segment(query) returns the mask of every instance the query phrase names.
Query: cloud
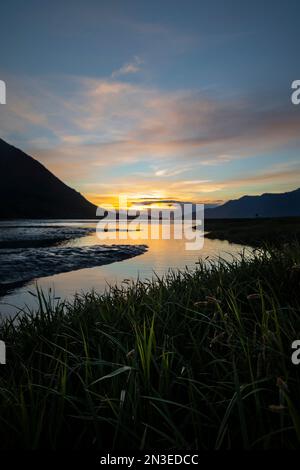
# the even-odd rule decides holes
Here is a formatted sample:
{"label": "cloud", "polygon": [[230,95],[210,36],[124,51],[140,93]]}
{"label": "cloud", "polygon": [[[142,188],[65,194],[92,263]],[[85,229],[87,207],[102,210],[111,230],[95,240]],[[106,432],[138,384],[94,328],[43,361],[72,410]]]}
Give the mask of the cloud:
{"label": "cloud", "polygon": [[[62,153],[71,151],[75,145],[78,150],[89,152],[97,147],[100,153],[98,163],[112,157],[118,162],[126,156],[134,161],[137,157],[142,160],[152,157],[155,161],[162,159],[177,161],[182,167],[184,162],[196,162],[203,165],[225,164],[239,158],[251,156],[259,151],[270,150],[299,137],[300,114],[282,105],[277,107],[271,102],[262,104],[257,100],[237,97],[226,100],[221,96],[217,96],[198,91],[175,90],[170,92],[148,87],[118,81],[68,77],[62,80],[61,87],[69,87],[68,92],[63,94],[50,83],[38,84],[30,82],[27,88],[35,92],[34,96],[18,94],[11,100],[1,115],[1,122],[8,133],[13,132],[15,128],[23,130],[22,134],[33,135],[32,140],[44,137],[47,133],[51,139],[53,151]],[[164,164],[156,170],[167,173]]]}
{"label": "cloud", "polygon": [[[271,172],[269,177],[263,174],[234,179],[229,176],[224,178],[222,168],[234,168],[240,160],[299,145],[300,112],[294,107],[259,97],[224,96],[200,90],[176,90],[168,91],[148,86],[129,83],[114,79],[98,79],[87,77],[59,77],[51,80],[22,80],[1,114],[0,124],[4,137],[23,148],[37,158],[61,178],[94,198],[99,194],[106,195],[135,188],[135,195],[159,191],[161,199],[195,199],[203,194],[222,193],[232,193],[231,189],[249,185],[255,186],[280,182],[280,177],[287,182],[293,181],[296,173],[287,167]],[[94,188],[84,189],[89,182]]]}
{"label": "cloud", "polygon": [[141,69],[141,64],[143,64],[143,60],[138,56],[134,56],[133,60],[131,62],[124,64],[121,68],[117,70],[112,73],[112,78],[120,77],[125,75],[134,74],[140,71]]}

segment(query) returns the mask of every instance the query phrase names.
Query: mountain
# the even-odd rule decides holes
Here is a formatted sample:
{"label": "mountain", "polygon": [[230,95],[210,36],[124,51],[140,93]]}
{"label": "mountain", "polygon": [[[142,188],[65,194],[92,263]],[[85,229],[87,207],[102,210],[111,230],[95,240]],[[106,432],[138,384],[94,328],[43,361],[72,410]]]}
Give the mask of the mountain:
{"label": "mountain", "polygon": [[1,202],[0,211],[0,218],[95,218],[96,214],[96,206],[89,202],[79,193],[65,184],[55,176],[36,160],[13,146],[0,139],[0,198]]}
{"label": "mountain", "polygon": [[231,200],[222,205],[215,208],[210,208],[205,210],[205,216],[208,218],[254,218],[259,217],[263,218],[300,216],[300,187],[299,189],[289,192],[278,194],[265,193],[260,196],[243,196],[242,198],[235,200]]}

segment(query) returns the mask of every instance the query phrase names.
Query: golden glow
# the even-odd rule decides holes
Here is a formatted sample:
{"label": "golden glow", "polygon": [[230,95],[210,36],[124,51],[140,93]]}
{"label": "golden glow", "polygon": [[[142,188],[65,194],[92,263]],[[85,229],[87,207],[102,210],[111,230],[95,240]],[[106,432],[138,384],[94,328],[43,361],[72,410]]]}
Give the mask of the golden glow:
{"label": "golden glow", "polygon": [[[123,210],[129,209],[136,210],[143,210],[149,208],[168,208],[170,204],[159,202],[162,200],[169,199],[163,191],[158,191],[158,190],[151,193],[134,193],[130,192],[126,193],[124,192],[115,194],[117,195],[93,194],[83,194],[87,199],[94,204],[105,208],[107,206]],[[144,202],[147,201],[147,204]]]}
{"label": "golden glow", "polygon": [[[123,182],[114,182],[110,184],[105,184],[93,185],[94,192],[82,192],[85,197],[97,206],[105,207],[106,203],[116,209],[124,209],[129,208],[135,210],[143,210],[149,208],[154,208],[159,209],[170,208],[170,201],[212,204],[220,204],[229,199],[236,199],[246,194],[260,194],[264,192],[276,192],[278,193],[291,190],[298,186],[300,172],[298,168],[292,169],[279,168],[275,167],[268,171],[253,173],[246,176],[234,178],[217,182],[213,181],[200,184],[191,184],[188,180],[166,181],[157,181],[157,179],[141,179],[138,181],[128,178],[126,184]],[[119,196],[127,196],[127,207],[119,203]],[[137,191],[127,190],[126,188],[135,188]]]}

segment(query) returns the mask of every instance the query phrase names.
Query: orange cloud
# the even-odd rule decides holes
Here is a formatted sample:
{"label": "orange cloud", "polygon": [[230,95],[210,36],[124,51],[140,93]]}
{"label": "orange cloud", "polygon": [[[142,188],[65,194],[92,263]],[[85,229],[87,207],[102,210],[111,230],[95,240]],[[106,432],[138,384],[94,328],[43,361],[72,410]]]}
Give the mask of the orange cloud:
{"label": "orange cloud", "polygon": [[[286,146],[299,144],[300,113],[283,105],[260,103],[258,99],[226,98],[198,91],[177,90],[169,92],[149,87],[123,82],[119,80],[67,77],[61,80],[69,85],[68,95],[61,96],[51,83],[29,82],[28,87],[36,93],[29,99],[20,92],[9,102],[0,118],[4,138],[14,132],[31,136],[22,146],[69,184],[75,186],[94,201],[102,197],[107,198],[134,187],[136,194],[148,194],[161,193],[162,197],[197,200],[203,198],[225,197],[239,192],[239,188],[250,186],[254,190],[270,185],[295,184],[300,173],[289,169],[233,179],[229,178],[222,180],[220,171],[214,179],[202,177],[203,170],[213,166],[217,172],[219,166],[232,164],[236,161],[272,151]],[[136,164],[145,164],[138,174],[132,175]],[[93,185],[93,189],[87,189],[86,183]],[[117,174],[122,166],[122,177]]]}

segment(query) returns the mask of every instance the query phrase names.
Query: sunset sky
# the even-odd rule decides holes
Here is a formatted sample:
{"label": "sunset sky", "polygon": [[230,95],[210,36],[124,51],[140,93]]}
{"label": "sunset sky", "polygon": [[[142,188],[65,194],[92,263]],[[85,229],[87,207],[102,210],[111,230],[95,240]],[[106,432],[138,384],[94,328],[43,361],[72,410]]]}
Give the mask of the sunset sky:
{"label": "sunset sky", "polygon": [[127,194],[133,202],[174,200],[217,203],[244,195],[291,190],[300,186],[300,107],[291,104],[291,82],[300,78],[299,54],[300,50],[300,1],[259,0],[255,1],[229,0],[92,1],[62,0],[42,1],[34,0],[20,1],[1,2],[0,55],[0,78],[7,84],[7,104],[0,107],[1,137],[35,157],[60,178],[98,205],[113,201],[121,192]]}

